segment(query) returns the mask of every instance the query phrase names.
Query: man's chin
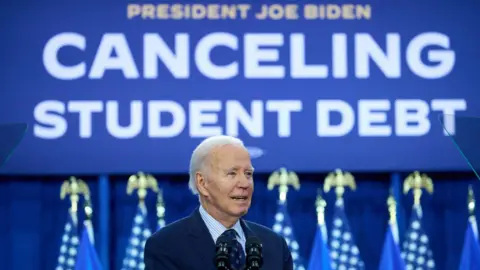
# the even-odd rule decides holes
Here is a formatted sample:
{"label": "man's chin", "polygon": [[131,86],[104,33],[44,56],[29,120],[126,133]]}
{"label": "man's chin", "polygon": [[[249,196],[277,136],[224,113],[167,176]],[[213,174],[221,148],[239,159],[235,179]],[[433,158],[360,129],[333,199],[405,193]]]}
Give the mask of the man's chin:
{"label": "man's chin", "polygon": [[246,205],[244,206],[237,206],[235,210],[233,211],[236,216],[241,217],[247,214],[249,209],[250,205]]}

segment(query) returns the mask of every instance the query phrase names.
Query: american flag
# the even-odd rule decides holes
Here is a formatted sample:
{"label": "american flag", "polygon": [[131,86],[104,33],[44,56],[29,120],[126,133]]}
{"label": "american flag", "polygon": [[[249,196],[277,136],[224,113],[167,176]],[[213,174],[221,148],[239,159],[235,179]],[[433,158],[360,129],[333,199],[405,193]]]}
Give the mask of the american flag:
{"label": "american flag", "polygon": [[364,270],[364,264],[360,256],[359,250],[355,243],[354,238],[350,230],[349,223],[344,210],[344,203],[343,199],[337,199],[333,218],[333,227],[331,231],[330,242],[330,251],[332,263],[332,270]]}
{"label": "american flag", "polygon": [[58,270],[75,270],[76,259],[79,245],[79,240],[77,222],[77,218],[69,212],[67,220],[64,227],[64,233],[63,233],[57,265],[55,269]]}
{"label": "american flag", "polygon": [[126,250],[126,255],[123,262],[122,270],[143,270],[145,267],[143,258],[145,242],[151,234],[151,231],[148,225],[147,214],[147,210],[144,204],[138,204],[137,211],[134,220],[132,228],[131,235],[128,242]]}
{"label": "american flag", "polygon": [[275,222],[273,226],[273,230],[277,233],[284,237],[289,248],[291,252],[292,257],[294,266],[293,269],[296,270],[305,270],[301,259],[299,253],[299,245],[295,237],[291,221],[287,210],[286,201],[280,201],[278,205],[278,209],[275,218]]}
{"label": "american flag", "polygon": [[435,263],[433,257],[432,251],[429,247],[429,239],[422,227],[422,210],[420,205],[414,205],[413,209],[409,228],[406,233],[406,237],[404,241],[403,246],[402,258],[404,259],[406,266],[406,270],[414,269],[417,270],[431,270],[435,269]]}

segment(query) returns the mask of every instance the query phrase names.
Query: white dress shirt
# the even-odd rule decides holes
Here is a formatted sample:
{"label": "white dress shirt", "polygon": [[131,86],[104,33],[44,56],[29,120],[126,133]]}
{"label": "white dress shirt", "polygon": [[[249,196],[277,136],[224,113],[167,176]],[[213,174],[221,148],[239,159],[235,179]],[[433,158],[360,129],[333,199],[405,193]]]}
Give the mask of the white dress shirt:
{"label": "white dress shirt", "polygon": [[[214,242],[216,243],[217,239],[228,229],[214,218],[200,205],[199,210],[200,214],[210,233],[212,237]],[[245,249],[246,237],[244,233],[239,220],[234,225],[231,229],[235,230],[237,234],[237,240],[242,246],[245,253]]]}

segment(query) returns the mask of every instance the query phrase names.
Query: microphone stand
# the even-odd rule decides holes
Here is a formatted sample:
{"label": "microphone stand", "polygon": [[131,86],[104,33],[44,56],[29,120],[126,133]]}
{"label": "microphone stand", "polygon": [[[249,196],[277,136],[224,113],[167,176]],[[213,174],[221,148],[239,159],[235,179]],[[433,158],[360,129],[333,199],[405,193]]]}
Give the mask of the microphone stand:
{"label": "microphone stand", "polygon": [[228,241],[225,237],[221,237],[217,240],[216,247],[216,253],[214,259],[214,264],[217,270],[231,270],[229,259],[229,245]]}
{"label": "microphone stand", "polygon": [[257,265],[255,266],[250,266],[244,270],[257,270],[262,269]]}
{"label": "microphone stand", "polygon": [[253,262],[251,266],[246,267],[245,270],[259,270],[262,268],[255,262]]}
{"label": "microphone stand", "polygon": [[263,264],[262,245],[260,241],[257,237],[250,237],[247,239],[246,248],[246,270],[260,270]]}
{"label": "microphone stand", "polygon": [[[226,256],[225,253],[221,250],[220,249],[217,253],[217,254],[215,257],[215,265],[217,270],[232,270],[230,267],[229,263],[228,252]],[[218,248],[221,249],[223,248]]]}

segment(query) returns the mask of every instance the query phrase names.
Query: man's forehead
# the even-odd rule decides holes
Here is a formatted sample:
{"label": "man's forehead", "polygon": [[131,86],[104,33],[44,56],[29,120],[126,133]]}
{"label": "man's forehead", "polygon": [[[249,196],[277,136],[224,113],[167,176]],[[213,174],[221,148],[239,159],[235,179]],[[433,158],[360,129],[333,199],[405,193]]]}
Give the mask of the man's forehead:
{"label": "man's forehead", "polygon": [[226,159],[218,158],[213,160],[212,159],[211,165],[217,168],[224,170],[236,169],[237,170],[245,169],[249,169],[253,170],[253,166],[250,161],[250,159],[239,159],[241,158],[235,159]]}
{"label": "man's forehead", "polygon": [[243,152],[238,150],[228,151],[227,149],[223,149],[226,151],[216,151],[212,152],[211,158],[210,160],[212,165],[216,167],[220,167],[222,169],[228,169],[235,168],[239,169],[246,168],[252,168],[251,160],[248,152]]}

